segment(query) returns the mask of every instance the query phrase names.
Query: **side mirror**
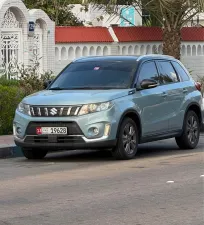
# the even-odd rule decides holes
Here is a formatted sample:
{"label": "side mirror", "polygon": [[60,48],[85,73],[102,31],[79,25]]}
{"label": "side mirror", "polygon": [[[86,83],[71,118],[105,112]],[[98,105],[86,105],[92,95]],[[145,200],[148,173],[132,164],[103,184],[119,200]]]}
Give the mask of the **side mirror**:
{"label": "side mirror", "polygon": [[50,84],[51,84],[52,80],[49,80],[45,81],[43,85],[45,90]]}
{"label": "side mirror", "polygon": [[144,89],[148,89],[157,87],[158,85],[157,81],[150,79],[147,79],[143,80],[140,84],[141,88]]}

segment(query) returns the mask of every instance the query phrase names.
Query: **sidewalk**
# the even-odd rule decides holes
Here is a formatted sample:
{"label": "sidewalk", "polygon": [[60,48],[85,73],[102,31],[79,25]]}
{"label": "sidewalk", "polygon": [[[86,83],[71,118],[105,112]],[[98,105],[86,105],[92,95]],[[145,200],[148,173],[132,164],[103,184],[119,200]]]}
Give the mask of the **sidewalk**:
{"label": "sidewalk", "polygon": [[12,135],[8,135],[6,136],[0,136],[0,158],[17,157],[22,156],[22,154],[20,148],[19,148],[15,145],[14,140]]}
{"label": "sidewalk", "polygon": [[6,135],[4,136],[0,136],[0,145],[1,149],[3,147],[15,146],[14,142],[13,137],[12,135]]}

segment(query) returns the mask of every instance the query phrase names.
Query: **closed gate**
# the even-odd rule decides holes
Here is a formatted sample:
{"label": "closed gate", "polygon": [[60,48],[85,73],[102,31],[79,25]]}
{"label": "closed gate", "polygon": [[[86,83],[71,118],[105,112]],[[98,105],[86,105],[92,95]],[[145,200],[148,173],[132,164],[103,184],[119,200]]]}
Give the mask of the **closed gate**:
{"label": "closed gate", "polygon": [[17,75],[17,66],[22,60],[22,56],[21,51],[22,49],[21,44],[22,30],[20,27],[20,25],[15,16],[9,9],[4,16],[4,20],[1,25],[2,30],[1,28],[0,46],[1,66],[1,75],[6,75],[6,76],[9,80]]}

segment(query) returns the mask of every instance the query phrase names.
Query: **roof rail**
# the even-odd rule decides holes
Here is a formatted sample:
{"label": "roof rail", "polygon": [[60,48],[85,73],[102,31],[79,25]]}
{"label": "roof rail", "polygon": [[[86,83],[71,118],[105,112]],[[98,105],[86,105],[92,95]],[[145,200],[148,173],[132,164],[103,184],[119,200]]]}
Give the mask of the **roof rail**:
{"label": "roof rail", "polygon": [[72,61],[73,62],[77,62],[78,60],[92,58],[96,58],[99,57],[97,58],[102,57],[104,56],[100,55],[102,56],[98,55],[91,55],[93,56],[89,55],[91,56],[82,56],[77,58]]}
{"label": "roof rail", "polygon": [[139,60],[144,59],[150,57],[156,57],[165,58],[166,57],[176,59],[174,57],[169,55],[155,54],[146,54],[148,55],[143,55],[138,57],[137,60],[137,61],[141,61]]}

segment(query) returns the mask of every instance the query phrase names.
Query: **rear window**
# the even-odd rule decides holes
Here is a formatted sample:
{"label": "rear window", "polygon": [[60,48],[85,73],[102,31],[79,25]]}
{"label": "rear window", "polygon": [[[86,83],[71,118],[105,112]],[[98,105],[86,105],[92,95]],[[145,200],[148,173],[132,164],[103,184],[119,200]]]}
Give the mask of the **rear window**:
{"label": "rear window", "polygon": [[176,72],[173,67],[171,63],[168,61],[158,61],[158,64],[160,68],[160,77],[161,81],[163,84],[167,84],[172,83],[179,82]]}
{"label": "rear window", "polygon": [[188,81],[190,79],[186,72],[179,63],[173,61],[172,63],[177,73],[181,80],[182,81]]}

